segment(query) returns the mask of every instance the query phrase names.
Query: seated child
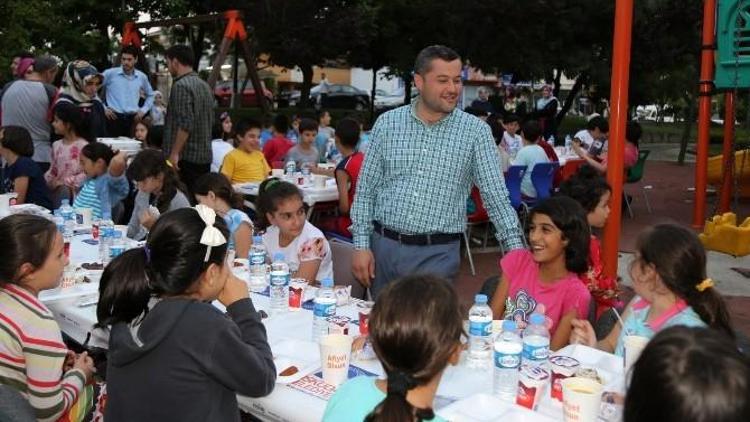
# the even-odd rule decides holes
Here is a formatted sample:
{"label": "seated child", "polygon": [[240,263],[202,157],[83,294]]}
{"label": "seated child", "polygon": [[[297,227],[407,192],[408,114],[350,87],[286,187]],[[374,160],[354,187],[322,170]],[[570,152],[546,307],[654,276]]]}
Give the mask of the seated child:
{"label": "seated child", "polygon": [[319,153],[313,142],[317,134],[318,126],[314,120],[306,118],[301,120],[299,127],[300,133],[299,143],[290,149],[287,153],[283,161],[294,161],[297,168],[301,169],[303,164],[307,164],[311,168],[315,167],[318,161]]}
{"label": "seated child", "polygon": [[588,251],[590,234],[584,211],[578,203],[567,197],[552,197],[541,202],[530,211],[529,238],[530,250],[522,249],[511,251],[504,255],[500,262],[502,273],[500,283],[492,298],[491,307],[495,316],[500,319],[515,320],[520,330],[525,327],[532,313],[544,314],[551,337],[550,348],[556,350],[567,345],[572,327],[570,322],[577,318],[585,318],[589,311],[590,294],[577,275],[587,269]]}
{"label": "seated child", "polygon": [[224,175],[219,173],[208,173],[198,179],[194,187],[194,194],[198,203],[208,206],[224,219],[230,233],[229,242],[229,249],[234,249],[236,258],[247,258],[252,244],[253,229],[254,225],[246,213],[242,211],[243,205],[242,196],[236,193]]}
{"label": "seated child", "polygon": [[73,204],[73,208],[91,208],[93,220],[101,219],[112,220],[112,209],[129,194],[129,185],[124,173],[126,169],[126,156],[123,151],[116,155],[109,146],[98,142],[87,144],[82,150],[80,162],[87,177]]}
{"label": "seated child", "polygon": [[624,422],[656,421],[665,422],[737,422],[750,420],[750,362],[739,352],[735,343],[725,335],[715,330],[693,327],[675,326],[662,330],[650,341],[633,367],[632,376],[625,400]]}
{"label": "seated child", "polygon": [[264,180],[269,174],[271,170],[268,163],[260,149],[259,139],[261,127],[257,121],[251,120],[242,120],[235,126],[236,134],[237,147],[226,155],[221,168],[221,172],[229,179],[232,184],[250,182],[259,182]]}
{"label": "seated child", "polygon": [[289,120],[284,114],[279,114],[273,118],[273,126],[272,137],[263,144],[263,154],[265,157],[267,162],[273,165],[274,162],[282,161],[286,154],[294,145],[291,140],[287,139],[286,135],[289,129]]}
{"label": "seated child", "polygon": [[734,339],[729,315],[722,297],[714,287],[713,281],[706,276],[706,256],[704,248],[697,236],[692,230],[675,224],[660,224],[649,228],[640,234],[630,269],[630,275],[636,295],[623,313],[624,329],[618,323],[605,338],[598,342],[591,324],[586,320],[573,321],[574,328],[570,338],[571,343],[580,343],[622,356],[624,352],[623,338],[626,332],[649,338],[664,328],[679,325],[704,327],[709,326]]}
{"label": "seated child", "polygon": [[[140,151],[132,161],[127,171],[128,177],[136,183],[137,191],[134,202],[134,208],[128,226],[127,237],[139,241],[145,239],[149,231],[159,216],[164,213],[176,209],[190,207],[189,201],[185,193],[187,188],[182,184],[176,171],[168,163],[162,151],[148,148]],[[156,207],[156,212],[150,207]]]}
{"label": "seated child", "polygon": [[353,378],[339,387],[327,405],[323,420],[327,422],[350,421],[445,421],[434,414],[433,405],[437,389],[444,371],[448,365],[457,365],[463,348],[461,341],[464,317],[455,292],[447,281],[430,275],[414,275],[391,282],[381,292],[370,315],[369,324],[369,334],[374,350],[386,373],[386,380],[364,376]]}
{"label": "seated child", "polygon": [[532,171],[535,165],[539,163],[548,163],[549,159],[544,149],[536,144],[541,138],[541,129],[539,125],[536,121],[531,120],[524,123],[521,132],[523,140],[523,145],[512,161],[513,165],[524,165],[527,169],[521,182],[521,191],[524,196],[528,198],[536,198],[537,194],[531,179]]}
{"label": "seated child", "polygon": [[17,126],[7,126],[0,128],[0,154],[7,164],[3,172],[3,191],[9,193],[13,192],[17,193],[16,204],[32,203],[51,210],[53,206],[43,173],[38,164],[31,159],[34,149],[30,134],[25,128]]}
{"label": "seated child", "polygon": [[91,407],[92,389],[85,386],[91,382],[95,371],[93,361],[85,352],[79,355],[69,351],[63,342],[61,331],[51,311],[38,298],[40,291],[57,287],[67,261],[64,251],[63,239],[53,222],[43,217],[19,214],[0,219],[0,237],[3,241],[3,246],[0,250],[0,308],[2,312],[0,319],[0,377],[2,384],[18,390],[36,412],[39,421],[75,420],[75,409],[85,412]]}
{"label": "seated child", "polygon": [[62,199],[71,199],[78,191],[85,179],[85,174],[80,165],[80,152],[89,142],[94,141],[88,135],[83,115],[79,108],[71,103],[62,102],[54,110],[54,115],[52,126],[56,134],[61,135],[62,139],[55,141],[52,146],[51,166],[44,176],[52,195],[55,206],[59,205]]}
{"label": "seated child", "polygon": [[332,256],[329,244],[322,232],[308,221],[301,192],[295,185],[281,181],[276,178],[269,178],[259,186],[259,193],[256,203],[256,208],[259,218],[259,225],[266,230],[263,236],[263,241],[269,256],[273,257],[276,253],[280,252],[284,254],[286,262],[289,266],[293,277],[305,279],[310,283],[327,278],[333,278]]}
{"label": "seated child", "polygon": [[[211,143],[212,153],[212,162],[210,168],[211,172],[219,172],[223,163],[224,159],[228,153],[230,153],[234,148],[232,144],[232,137],[226,140],[222,137],[226,135],[224,131],[224,123],[218,122],[214,124],[212,131],[212,139]],[[230,119],[229,124],[231,129],[231,121]],[[228,115],[225,119],[229,119]]]}
{"label": "seated child", "polygon": [[[199,205],[194,208],[183,208],[167,212],[156,221],[144,246],[126,251],[107,265],[102,275],[99,288],[100,298],[96,310],[99,327],[110,327],[107,379],[107,401],[104,420],[111,422],[126,421],[186,421],[190,420],[239,421],[237,394],[253,397],[269,395],[275,385],[276,371],[261,316],[255,309],[245,282],[235,277],[226,261],[228,231],[223,221],[208,207]],[[226,308],[226,314],[211,304],[216,299]]]}

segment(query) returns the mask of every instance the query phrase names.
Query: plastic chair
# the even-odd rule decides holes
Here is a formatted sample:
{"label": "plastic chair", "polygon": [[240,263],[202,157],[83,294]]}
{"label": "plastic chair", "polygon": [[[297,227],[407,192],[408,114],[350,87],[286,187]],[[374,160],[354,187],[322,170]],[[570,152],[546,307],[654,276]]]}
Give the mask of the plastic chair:
{"label": "plastic chair", "polygon": [[[640,150],[637,163],[633,166],[627,169],[626,179],[625,184],[632,184],[641,181],[644,173],[646,160],[650,153],[650,150]],[[647,193],[647,192],[652,189],[652,185],[644,185],[641,189],[647,208],[649,215],[652,211]],[[623,198],[628,210],[629,215],[631,219],[635,217],[630,203],[627,198]]]}
{"label": "plastic chair", "polygon": [[509,195],[510,202],[513,208],[517,210],[524,205],[522,198],[520,186],[526,171],[526,166],[520,165],[514,165],[509,168],[505,175],[505,182]]}
{"label": "plastic chair", "polygon": [[564,181],[573,176],[586,162],[584,159],[573,159],[567,161],[561,168],[561,181]]}
{"label": "plastic chair", "polygon": [[[470,246],[471,232],[473,226],[489,223],[489,217],[486,208],[484,207],[480,192],[478,188],[474,186],[471,191],[471,197],[477,209],[472,213],[467,215],[467,227],[463,237],[465,242],[466,250],[470,265],[472,275],[476,275],[475,268],[473,261],[473,257],[471,253],[471,244]],[[483,240],[483,246],[486,246],[489,228],[486,229]]]}
{"label": "plastic chair", "polygon": [[354,247],[353,243],[347,242],[338,237],[329,239],[329,243],[332,255],[334,280],[336,285],[352,286],[351,297],[360,299],[364,299],[366,290],[362,284],[357,281],[352,272],[352,259],[354,251]]}
{"label": "plastic chair", "polygon": [[555,173],[559,167],[559,162],[550,162],[548,163],[538,163],[534,165],[531,175],[531,180],[537,194],[536,198],[533,202],[543,200],[551,196],[553,185],[553,181]]}

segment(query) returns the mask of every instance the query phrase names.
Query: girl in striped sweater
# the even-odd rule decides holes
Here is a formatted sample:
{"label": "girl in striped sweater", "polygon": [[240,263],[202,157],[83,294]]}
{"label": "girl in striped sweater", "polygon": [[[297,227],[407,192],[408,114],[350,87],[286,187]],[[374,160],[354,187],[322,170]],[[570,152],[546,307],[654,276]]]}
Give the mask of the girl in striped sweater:
{"label": "girl in striped sweater", "polygon": [[40,291],[53,288],[57,285],[67,262],[63,248],[63,240],[53,223],[43,217],[28,215],[13,215],[0,220],[0,237],[4,244],[0,251],[0,342],[0,383],[16,389],[27,399],[35,411],[37,420],[42,421],[73,420],[72,414],[84,414],[91,403],[81,403],[79,399],[86,385],[90,382],[95,371],[92,359],[85,352],[77,356],[69,351],[63,342],[59,327],[50,311],[37,297]]}
{"label": "girl in striped sweater", "polygon": [[112,209],[129,194],[129,184],[125,175],[126,163],[126,156],[123,152],[116,154],[108,145],[94,141],[83,148],[80,155],[81,166],[87,177],[73,203],[74,208],[91,208],[94,220],[105,219],[112,220]]}

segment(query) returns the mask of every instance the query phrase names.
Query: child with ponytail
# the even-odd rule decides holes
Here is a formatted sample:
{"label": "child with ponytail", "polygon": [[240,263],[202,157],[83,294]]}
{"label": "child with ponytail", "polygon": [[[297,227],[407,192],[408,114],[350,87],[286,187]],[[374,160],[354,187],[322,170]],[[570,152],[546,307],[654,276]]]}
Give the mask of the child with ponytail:
{"label": "child with ponytail", "polygon": [[462,350],[461,337],[463,333],[462,315],[456,294],[448,282],[433,276],[410,276],[388,284],[379,295],[371,314],[369,322],[370,336],[374,350],[385,371],[387,379],[383,380],[372,377],[357,377],[342,385],[328,403],[323,420],[329,422],[363,420],[368,422],[405,421],[444,421],[431,409],[443,373],[447,366],[457,364]]}
{"label": "child with ponytail", "polygon": [[[99,326],[111,326],[107,375],[107,404],[104,419],[110,422],[142,420],[193,420],[240,421],[236,394],[259,397],[269,394],[275,385],[276,372],[265,329],[248,293],[246,284],[232,275],[226,260],[228,231],[224,222],[213,210],[203,205],[192,208],[181,208],[162,215],[155,223],[144,247],[130,250],[117,257],[106,267],[101,280],[97,317]],[[210,303],[216,299],[226,307],[226,315]]]}
{"label": "child with ponytail", "polygon": [[730,337],[735,338],[726,306],[723,299],[706,273],[706,254],[703,246],[696,235],[690,229],[674,224],[660,224],[646,230],[639,236],[635,255],[630,266],[630,274],[636,295],[627,307],[623,315],[624,327],[616,325],[607,337],[597,343],[593,328],[587,320],[576,320],[572,322],[574,329],[571,335],[571,343],[581,343],[623,356],[624,350],[623,340],[626,333],[652,338],[656,333],[668,327],[679,325],[698,327],[708,326]]}

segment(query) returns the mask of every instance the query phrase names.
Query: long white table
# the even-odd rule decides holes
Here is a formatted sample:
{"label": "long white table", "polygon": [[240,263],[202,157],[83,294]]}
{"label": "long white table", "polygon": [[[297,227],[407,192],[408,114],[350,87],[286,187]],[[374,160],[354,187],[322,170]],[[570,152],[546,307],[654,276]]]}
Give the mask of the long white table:
{"label": "long white table", "polygon": [[[562,408],[561,403],[551,400],[547,391],[535,413],[512,404],[482,408],[472,402],[475,398],[480,403],[488,404],[487,394],[492,394],[493,371],[489,369],[472,369],[463,364],[445,370],[438,390],[435,408],[451,420],[477,420],[465,408],[481,413],[503,411],[503,420],[516,420],[546,422],[553,420],[562,420]],[[103,347],[107,346],[108,330],[92,328],[96,321],[95,306],[77,306],[82,299],[95,294],[99,283],[95,282],[83,287],[75,286],[72,290],[44,293],[40,297],[54,314],[62,330],[76,341],[83,342],[90,336],[89,344]],[[318,421],[322,419],[326,404],[325,400],[286,385],[278,384],[269,396],[262,398],[237,397],[241,409],[264,420],[275,421]],[[269,342],[276,355],[283,343],[294,342],[295,349],[306,352],[304,358],[309,361],[319,362],[318,347],[311,341],[312,329],[312,312],[304,309],[294,312],[290,311],[280,315],[272,315],[264,320]],[[622,358],[582,346],[569,346],[558,353],[575,357],[585,366],[597,368],[603,377],[608,390],[621,392],[625,389],[622,371]],[[74,238],[71,255],[73,263],[96,262],[98,247],[84,243],[88,235],[79,235]],[[377,360],[355,361],[353,365],[377,375],[383,375],[382,367]],[[270,305],[268,297],[252,293],[252,299],[257,309],[269,312]],[[354,303],[338,308],[337,313],[357,321],[358,311]],[[358,335],[358,325],[351,323],[349,329],[350,335]],[[219,309],[224,309],[220,304],[215,303]],[[604,420],[616,421],[617,417]],[[319,372],[318,367],[310,373]]]}
{"label": "long white table", "polygon": [[[335,179],[329,177],[326,182],[326,186],[322,189],[311,184],[297,185],[303,193],[303,202],[309,206],[307,217],[309,219],[312,213],[314,206],[319,203],[338,201],[339,197]],[[233,185],[235,191],[243,195],[257,197],[260,183],[256,182],[248,182]],[[251,209],[255,209],[254,204],[245,200],[245,205]]]}

